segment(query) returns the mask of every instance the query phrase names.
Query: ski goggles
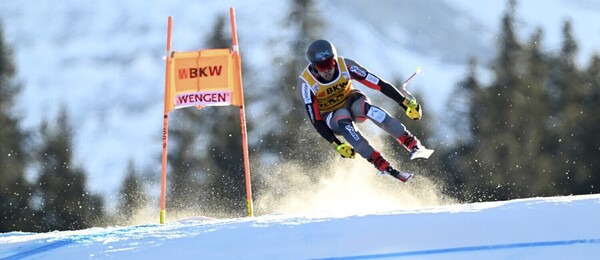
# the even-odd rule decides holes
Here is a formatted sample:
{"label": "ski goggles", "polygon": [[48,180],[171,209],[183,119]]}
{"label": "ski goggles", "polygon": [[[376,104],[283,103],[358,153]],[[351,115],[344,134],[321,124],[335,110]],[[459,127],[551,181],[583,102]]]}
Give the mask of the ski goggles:
{"label": "ski goggles", "polygon": [[326,71],[332,69],[336,64],[335,60],[332,58],[330,59],[329,59],[321,61],[314,63],[316,69],[320,71]]}

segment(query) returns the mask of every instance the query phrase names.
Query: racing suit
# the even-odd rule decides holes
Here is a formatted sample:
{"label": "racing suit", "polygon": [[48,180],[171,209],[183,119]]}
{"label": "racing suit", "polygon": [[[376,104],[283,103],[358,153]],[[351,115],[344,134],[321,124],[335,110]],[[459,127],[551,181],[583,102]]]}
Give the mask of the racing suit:
{"label": "racing suit", "polygon": [[355,126],[354,122],[364,122],[367,118],[396,139],[410,151],[420,143],[408,132],[404,125],[380,107],[371,104],[370,99],[361,91],[353,87],[353,79],[368,87],[379,91],[396,102],[406,110],[409,101],[394,86],[371,73],[365,68],[353,60],[337,56],[336,64],[337,68],[332,80],[326,82],[318,73],[313,65],[309,64],[300,75],[297,82],[297,87],[300,91],[307,112],[312,124],[321,136],[330,143],[342,144],[336,135],[341,135],[353,147],[356,152],[366,159],[372,158],[375,153],[379,154],[369,143]]}

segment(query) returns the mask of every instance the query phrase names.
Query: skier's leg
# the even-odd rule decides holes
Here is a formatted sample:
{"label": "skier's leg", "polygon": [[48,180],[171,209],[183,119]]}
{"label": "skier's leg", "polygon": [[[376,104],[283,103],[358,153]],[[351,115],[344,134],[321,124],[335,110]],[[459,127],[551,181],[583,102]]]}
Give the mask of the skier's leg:
{"label": "skier's leg", "polygon": [[399,172],[393,168],[387,160],[377,151],[373,148],[356,127],[352,119],[352,115],[346,108],[342,108],[328,115],[327,122],[331,129],[336,133],[342,135],[351,146],[353,146],[354,150],[364,158],[375,166],[380,172],[389,174],[404,182],[408,181],[412,176],[412,174]]}
{"label": "skier's leg", "polygon": [[401,143],[407,150],[411,151],[416,148],[420,148],[420,143],[418,139],[410,133],[400,121],[390,115],[383,109],[377,106],[371,104],[369,99],[366,96],[362,95],[355,100],[351,107],[352,114],[358,117],[364,117],[368,118],[379,127],[385,131]]}
{"label": "skier's leg", "polygon": [[355,152],[359,154],[364,158],[369,158],[372,153],[373,153],[374,149],[364,137],[356,127],[353,121],[350,113],[346,108],[341,108],[328,115],[327,122],[331,129],[337,134],[342,135],[347,142],[354,148]]}

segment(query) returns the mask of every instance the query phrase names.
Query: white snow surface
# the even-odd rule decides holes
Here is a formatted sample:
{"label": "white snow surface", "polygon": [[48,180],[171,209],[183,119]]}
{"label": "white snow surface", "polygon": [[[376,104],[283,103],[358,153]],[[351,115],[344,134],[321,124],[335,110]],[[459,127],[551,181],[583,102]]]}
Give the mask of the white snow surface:
{"label": "white snow surface", "polygon": [[600,195],[581,195],[575,196],[521,199],[508,201],[392,209],[387,211],[367,212],[360,210],[356,212],[316,212],[301,215],[285,214],[233,219],[212,219],[204,217],[194,217],[161,224],[150,224],[122,227],[118,226],[72,231],[41,233],[29,233],[13,232],[0,234],[0,259],[163,259],[167,258],[186,259],[596,259],[600,254],[600,226],[596,224],[600,216]]}

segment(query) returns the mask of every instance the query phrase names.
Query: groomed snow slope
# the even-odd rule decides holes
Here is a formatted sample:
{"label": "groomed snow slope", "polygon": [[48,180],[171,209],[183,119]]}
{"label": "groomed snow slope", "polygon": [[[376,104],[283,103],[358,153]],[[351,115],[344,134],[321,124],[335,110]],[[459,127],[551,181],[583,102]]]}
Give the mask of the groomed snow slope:
{"label": "groomed snow slope", "polygon": [[328,213],[297,215],[273,215],[234,219],[212,219],[200,217],[169,222],[163,225],[153,224],[124,227],[94,228],[85,230],[43,233],[27,233],[13,232],[0,235],[0,259],[163,259],[173,257],[180,259],[378,259],[386,258],[427,259],[594,259],[600,255],[600,226],[596,223],[600,217],[600,195],[583,195],[579,196],[535,198],[508,201],[450,205],[364,214],[343,215]]}

